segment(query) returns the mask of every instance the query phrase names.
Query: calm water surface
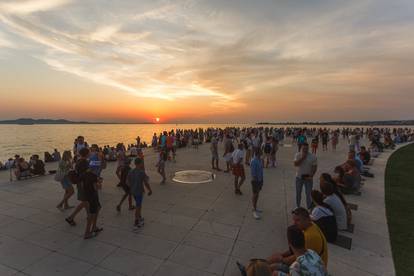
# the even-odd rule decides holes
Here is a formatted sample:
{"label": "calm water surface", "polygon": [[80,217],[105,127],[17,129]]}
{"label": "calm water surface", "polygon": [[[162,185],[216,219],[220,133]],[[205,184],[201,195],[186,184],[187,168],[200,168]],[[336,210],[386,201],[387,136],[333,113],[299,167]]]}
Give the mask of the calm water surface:
{"label": "calm water surface", "polygon": [[[89,144],[108,145],[112,146],[119,142],[127,144],[134,143],[137,136],[140,136],[142,141],[150,143],[152,138],[153,133],[159,133],[165,130],[180,129],[191,129],[200,128],[234,126],[247,127],[252,125],[244,124],[130,124],[124,125],[120,124],[112,125],[98,125],[91,124],[87,125],[0,125],[0,161],[4,161],[17,154],[27,158],[33,154],[39,154],[42,158],[45,151],[51,152],[55,148],[62,152],[64,150],[71,149],[75,138],[80,135],[83,135]],[[342,126],[330,126],[330,128],[342,128]]]}

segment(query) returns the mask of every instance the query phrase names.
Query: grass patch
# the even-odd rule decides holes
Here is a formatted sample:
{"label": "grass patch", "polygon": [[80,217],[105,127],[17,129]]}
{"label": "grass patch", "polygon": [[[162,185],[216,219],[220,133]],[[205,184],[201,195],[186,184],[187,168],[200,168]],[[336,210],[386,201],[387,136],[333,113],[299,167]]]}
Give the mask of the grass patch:
{"label": "grass patch", "polygon": [[385,192],[386,210],[392,250],[395,267],[397,275],[414,275],[414,184],[414,144],[411,144],[398,150],[392,154],[387,163],[385,175]]}

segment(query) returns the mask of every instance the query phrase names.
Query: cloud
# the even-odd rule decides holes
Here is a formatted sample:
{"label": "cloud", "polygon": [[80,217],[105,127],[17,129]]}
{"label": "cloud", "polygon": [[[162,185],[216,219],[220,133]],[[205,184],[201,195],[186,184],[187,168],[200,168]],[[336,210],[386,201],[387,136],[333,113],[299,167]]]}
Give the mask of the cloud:
{"label": "cloud", "polygon": [[[241,0],[236,3],[215,0],[209,1],[134,1],[106,1],[92,0],[72,5],[70,0],[58,0],[50,1],[32,0],[19,2],[11,1],[0,4],[0,21],[7,31],[18,35],[27,41],[28,52],[54,69],[72,74],[102,85],[110,86],[138,97],[159,99],[169,101],[196,98],[216,111],[242,110],[257,98],[262,98],[272,101],[275,97],[282,103],[296,100],[296,95],[287,101],[287,91],[301,91],[308,94],[310,100],[320,97],[320,92],[331,93],[345,97],[352,91],[370,95],[397,87],[404,91],[413,84],[411,69],[414,63],[411,57],[414,52],[414,34],[413,5],[406,1],[395,1],[392,13],[386,13],[390,9],[388,1],[329,1],[315,0],[311,5],[305,1],[299,2],[255,1]],[[380,19],[371,12],[385,15]],[[4,40],[0,34],[0,46]]]}
{"label": "cloud", "polygon": [[51,10],[61,6],[63,6],[71,2],[73,0],[29,0],[23,1],[19,0],[7,1],[9,2],[0,3],[0,11],[10,14],[17,14],[24,15],[37,12]]}
{"label": "cloud", "polygon": [[14,48],[16,47],[15,43],[4,34],[1,31],[0,34],[0,48]]}

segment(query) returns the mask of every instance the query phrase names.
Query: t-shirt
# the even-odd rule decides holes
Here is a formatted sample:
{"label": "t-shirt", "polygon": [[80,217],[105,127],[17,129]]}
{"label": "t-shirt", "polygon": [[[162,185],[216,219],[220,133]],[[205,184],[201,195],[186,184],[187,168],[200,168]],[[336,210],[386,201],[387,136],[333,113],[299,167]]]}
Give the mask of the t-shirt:
{"label": "t-shirt", "polygon": [[252,139],[252,143],[253,147],[258,148],[259,148],[260,142],[260,138],[257,136],[256,136]]}
{"label": "t-shirt", "polygon": [[121,186],[122,186],[126,185],[127,181],[127,178],[129,173],[131,169],[129,165],[124,165],[121,170],[121,175],[120,180]]}
{"label": "t-shirt", "polygon": [[[311,250],[307,250],[304,255],[299,256],[291,265],[289,269],[289,276],[324,276],[328,275],[323,263],[319,255],[315,251]],[[282,276],[287,275],[284,273],[278,273]]]}
{"label": "t-shirt", "polygon": [[349,145],[351,145],[351,146],[356,144],[356,141],[357,139],[356,135],[351,135],[349,138]]}
{"label": "t-shirt", "polygon": [[342,202],[338,196],[334,194],[333,194],[329,196],[327,196],[324,200],[324,202],[330,206],[334,212],[338,227],[338,229],[343,230],[347,229],[347,217],[346,210]]}
{"label": "t-shirt", "polygon": [[359,172],[363,172],[363,163],[359,157],[357,155],[354,160],[355,160],[357,168],[358,168]]}
{"label": "t-shirt", "polygon": [[233,152],[232,156],[234,165],[235,164],[236,164],[242,161],[244,157],[244,151],[239,149],[237,149]]}
{"label": "t-shirt", "polygon": [[89,161],[86,159],[78,159],[77,163],[76,161],[75,169],[79,177],[82,178],[85,173],[86,173],[89,168]]}
{"label": "t-shirt", "polygon": [[161,146],[165,146],[166,144],[167,137],[164,135],[162,135],[161,138]]}
{"label": "t-shirt", "polygon": [[172,148],[173,144],[173,138],[172,136],[168,136],[166,140],[166,144],[167,148]]}
{"label": "t-shirt", "polygon": [[117,153],[118,167],[122,166],[125,162],[126,158],[126,155],[124,151],[123,150],[119,150]]}
{"label": "t-shirt", "polygon": [[133,156],[137,156],[138,152],[138,151],[137,147],[133,146],[135,147],[131,147],[130,150],[130,155]]}
{"label": "t-shirt", "polygon": [[135,168],[129,172],[127,177],[128,183],[131,189],[131,194],[136,195],[141,195],[145,192],[144,189],[144,181],[148,179],[148,177],[145,172],[144,170]]}
{"label": "t-shirt", "polygon": [[329,216],[333,216],[334,215],[331,210],[322,206],[316,206],[312,211],[311,216],[312,220],[316,221],[323,217]]}
{"label": "t-shirt", "polygon": [[87,147],[87,143],[85,142],[81,144],[79,143],[75,144],[75,150],[78,155],[80,151],[80,150],[86,147]]}
{"label": "t-shirt", "polygon": [[[317,160],[316,156],[311,153],[308,152],[307,155],[306,159],[302,161],[302,162],[297,168],[297,176],[300,177],[303,175],[311,175],[312,173],[312,168],[313,166],[317,166]],[[294,161],[297,161],[301,159],[302,157],[302,152],[298,152],[295,156]]]}
{"label": "t-shirt", "polygon": [[211,140],[211,145],[210,149],[212,153],[217,153],[218,151],[218,146],[217,148],[218,143],[217,138],[213,137]]}
{"label": "t-shirt", "polygon": [[86,200],[90,200],[97,199],[98,197],[98,193],[95,186],[98,181],[98,179],[97,175],[93,173],[88,171],[89,172],[86,172],[83,178],[82,184],[85,197]]}
{"label": "t-shirt", "polygon": [[328,263],[328,253],[327,242],[322,232],[316,224],[312,222],[312,225],[305,230],[303,231],[305,239],[305,245],[306,249],[310,249],[316,252],[322,259],[326,267]]}
{"label": "t-shirt", "polygon": [[324,144],[326,144],[328,140],[329,136],[328,133],[324,132],[321,136],[322,136],[322,140]]}
{"label": "t-shirt", "polygon": [[297,141],[298,139],[298,144],[304,144],[306,140],[306,137],[304,135],[300,135],[299,137],[298,135]]}
{"label": "t-shirt", "polygon": [[251,175],[252,179],[254,179],[260,182],[264,181],[263,180],[263,165],[261,161],[261,160],[256,157],[254,157],[251,162],[250,167],[251,165]]}

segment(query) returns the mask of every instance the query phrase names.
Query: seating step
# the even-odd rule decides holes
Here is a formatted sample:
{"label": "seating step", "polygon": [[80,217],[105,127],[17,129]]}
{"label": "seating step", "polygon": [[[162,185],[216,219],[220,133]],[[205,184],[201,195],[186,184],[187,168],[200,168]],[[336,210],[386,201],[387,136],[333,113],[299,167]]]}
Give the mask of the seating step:
{"label": "seating step", "polygon": [[348,229],[344,230],[345,232],[352,233],[354,232],[354,229],[355,225],[353,224],[349,224],[348,227]]}
{"label": "seating step", "polygon": [[354,211],[358,210],[358,205],[357,204],[349,203],[347,204],[351,210],[356,210]]}
{"label": "seating step", "polygon": [[336,241],[333,244],[346,249],[350,250],[352,246],[352,238],[350,238],[346,236],[340,235],[338,234]]}

